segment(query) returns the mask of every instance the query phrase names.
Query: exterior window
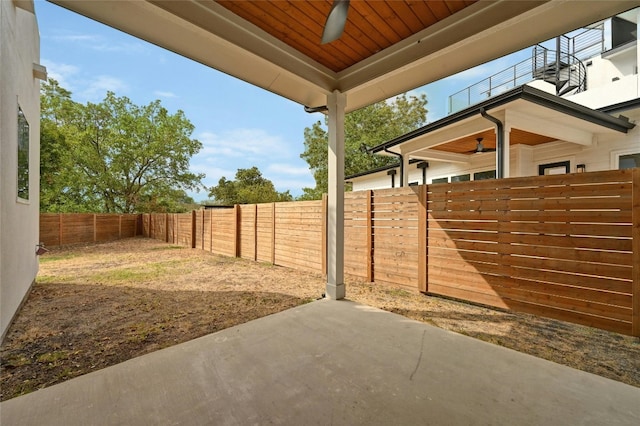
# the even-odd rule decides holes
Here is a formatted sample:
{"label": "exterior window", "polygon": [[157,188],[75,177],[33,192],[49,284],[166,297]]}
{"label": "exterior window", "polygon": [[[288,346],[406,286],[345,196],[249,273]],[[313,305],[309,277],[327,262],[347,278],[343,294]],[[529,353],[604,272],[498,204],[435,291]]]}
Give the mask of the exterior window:
{"label": "exterior window", "polygon": [[444,183],[448,183],[448,177],[444,177],[442,178],[433,179],[432,181],[432,184]]}
{"label": "exterior window", "polygon": [[551,163],[539,165],[539,175],[549,175],[568,174],[570,170],[570,161],[565,161],[563,162]]}
{"label": "exterior window", "polygon": [[23,112],[19,106],[18,108],[18,145],[17,190],[18,198],[25,200],[29,199],[29,129],[29,125]]}
{"label": "exterior window", "polygon": [[486,171],[474,173],[473,180],[475,181],[479,180],[494,179],[496,178],[496,171],[494,170],[489,170],[491,171]]}
{"label": "exterior window", "polygon": [[470,174],[465,174],[463,175],[452,176],[451,178],[451,182],[457,182],[470,181]]}
{"label": "exterior window", "polygon": [[618,169],[628,169],[633,168],[640,167],[640,153],[631,154],[623,155],[619,156],[618,165]]}

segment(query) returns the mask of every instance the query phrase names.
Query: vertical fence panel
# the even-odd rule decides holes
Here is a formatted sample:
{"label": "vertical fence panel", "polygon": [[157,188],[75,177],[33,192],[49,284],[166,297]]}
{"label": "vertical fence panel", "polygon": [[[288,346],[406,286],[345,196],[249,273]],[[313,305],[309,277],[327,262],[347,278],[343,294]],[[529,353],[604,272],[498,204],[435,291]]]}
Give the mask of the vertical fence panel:
{"label": "vertical fence panel", "polygon": [[270,204],[261,204],[257,205],[257,226],[256,230],[257,256],[256,255],[258,261],[272,263],[273,229],[273,204],[269,203]]}
{"label": "vertical fence panel", "polygon": [[418,197],[416,192],[418,187],[378,190],[373,192],[373,209],[372,213],[373,235],[375,239],[374,258],[374,274],[376,283],[388,283],[414,290],[418,288]]}
{"label": "vertical fence panel", "polygon": [[53,213],[42,213],[40,216],[40,225],[39,241],[47,246],[56,246],[61,245],[60,238],[60,215]]}
{"label": "vertical fence panel", "polygon": [[236,240],[235,222],[236,224],[235,214],[236,210],[233,208],[224,208],[220,209],[212,209],[213,231],[212,230],[213,248],[212,252],[218,254],[235,257],[236,243],[235,238]]}
{"label": "vertical fence panel", "polygon": [[344,262],[346,274],[371,281],[373,280],[372,246],[371,209],[371,197],[372,191],[360,191],[345,193],[345,239]]}
{"label": "vertical fence panel", "polygon": [[323,232],[322,227],[324,223],[322,201],[306,201],[294,203],[284,202],[275,204],[275,264],[290,267],[297,269],[322,273],[322,238]]}
{"label": "vertical fence panel", "polygon": [[256,260],[256,220],[257,204],[251,204],[249,205],[244,205],[240,206],[240,251],[239,256],[246,259]]}

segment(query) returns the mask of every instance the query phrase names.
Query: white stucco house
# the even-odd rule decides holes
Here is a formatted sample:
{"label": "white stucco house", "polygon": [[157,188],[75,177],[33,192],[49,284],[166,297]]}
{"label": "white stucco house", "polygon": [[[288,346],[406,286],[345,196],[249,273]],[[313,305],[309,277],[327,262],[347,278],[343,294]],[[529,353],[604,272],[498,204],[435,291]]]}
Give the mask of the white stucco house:
{"label": "white stucco house", "polygon": [[0,216],[0,330],[3,339],[15,314],[26,297],[36,277],[38,269],[37,255],[39,231],[39,134],[40,106],[39,97],[40,79],[46,79],[46,70],[39,65],[40,53],[38,27],[32,0],[2,0],[0,4]]}
{"label": "white stucco house", "polygon": [[635,126],[640,117],[639,45],[637,41],[640,9],[635,9],[550,41],[546,46],[532,46],[530,58],[449,96],[449,116],[368,150],[373,155],[393,155],[399,158],[396,166],[384,167],[345,177],[355,190],[378,189],[410,185],[477,180],[499,177],[516,177],[640,167],[640,126]]}

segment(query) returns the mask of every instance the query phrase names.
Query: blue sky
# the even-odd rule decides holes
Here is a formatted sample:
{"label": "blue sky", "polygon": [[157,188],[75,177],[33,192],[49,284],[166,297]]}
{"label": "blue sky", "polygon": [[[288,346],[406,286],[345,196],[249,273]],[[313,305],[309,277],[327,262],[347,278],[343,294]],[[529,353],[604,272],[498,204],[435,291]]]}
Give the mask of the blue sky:
{"label": "blue sky", "polygon": [[[303,106],[158,47],[42,0],[36,0],[35,4],[41,39],[41,63],[46,66],[50,77],[54,78],[65,88],[71,91],[73,100],[84,103],[101,101],[108,91],[130,98],[135,104],[144,105],[158,98],[171,113],[181,109],[196,128],[192,136],[202,142],[204,147],[191,161],[191,170],[207,175],[203,182],[207,187],[215,185],[222,176],[232,180],[238,168],[258,167],[266,178],[271,180],[279,191],[289,190],[294,196],[301,195],[303,187],[314,187],[315,183],[306,163],[300,156],[304,149],[304,129],[323,119],[320,114],[308,114],[303,111]],[[515,63],[519,59],[503,58],[413,91],[427,94],[428,121],[434,121],[447,115],[447,100],[449,95]],[[191,194],[198,202],[207,198],[207,191]]]}

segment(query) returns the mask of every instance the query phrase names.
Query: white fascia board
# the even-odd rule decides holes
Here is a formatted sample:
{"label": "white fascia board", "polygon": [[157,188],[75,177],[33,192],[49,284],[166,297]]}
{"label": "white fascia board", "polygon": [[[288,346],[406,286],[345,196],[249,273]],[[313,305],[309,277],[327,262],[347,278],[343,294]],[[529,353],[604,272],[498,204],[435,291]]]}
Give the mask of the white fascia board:
{"label": "white fascia board", "polygon": [[326,105],[326,97],[335,87],[335,73],[296,51],[258,28],[238,17],[214,2],[201,3],[194,1],[139,1],[97,0],[85,1],[63,0],[48,0],[63,7],[186,57],[301,104],[311,106]]}
{"label": "white fascia board", "polygon": [[599,1],[552,0],[548,1],[513,1],[509,0],[489,1],[481,0],[449,18],[442,21],[405,40],[338,74],[340,81],[339,89],[348,93],[348,110],[356,109],[374,102],[389,98],[511,53],[638,6],[640,1],[617,0]]}
{"label": "white fascia board", "polygon": [[467,164],[471,161],[470,159],[470,155],[441,151],[426,149],[414,152],[410,157],[428,161],[439,161],[451,163],[462,164]]}

